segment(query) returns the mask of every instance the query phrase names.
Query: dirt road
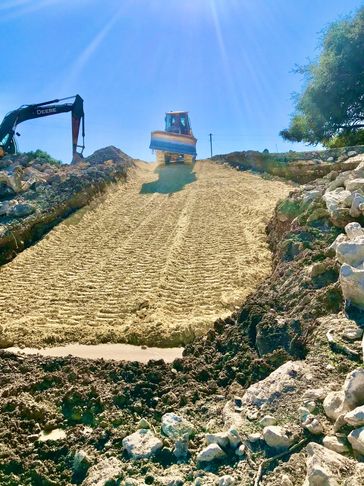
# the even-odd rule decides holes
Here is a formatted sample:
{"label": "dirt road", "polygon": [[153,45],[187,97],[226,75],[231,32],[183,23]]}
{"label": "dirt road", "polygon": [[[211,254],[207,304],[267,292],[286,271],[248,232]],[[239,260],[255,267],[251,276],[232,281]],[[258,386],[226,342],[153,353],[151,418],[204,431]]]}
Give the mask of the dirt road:
{"label": "dirt road", "polygon": [[151,168],[144,163],[130,174],[129,183],[116,185],[89,209],[73,216],[50,232],[42,241],[17,256],[15,260],[0,269],[0,324],[6,337],[15,345],[42,346],[65,342],[95,343],[102,342],[122,342],[164,346],[178,345],[207,330],[216,318],[228,315],[270,273],[271,261],[265,235],[265,226],[271,215],[277,200],[286,196],[291,186],[282,182],[266,180],[253,174],[240,172],[202,160],[195,165],[197,180],[174,194],[140,194],[141,184],[157,179]]}

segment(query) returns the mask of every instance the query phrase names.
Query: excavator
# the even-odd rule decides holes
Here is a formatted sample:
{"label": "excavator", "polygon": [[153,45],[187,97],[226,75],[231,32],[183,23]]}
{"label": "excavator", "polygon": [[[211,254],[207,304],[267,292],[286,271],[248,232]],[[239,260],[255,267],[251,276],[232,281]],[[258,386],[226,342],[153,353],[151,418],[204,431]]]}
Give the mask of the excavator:
{"label": "excavator", "polygon": [[[78,94],[67,98],[53,100],[37,104],[23,105],[17,109],[8,113],[4,118],[0,126],[0,158],[8,154],[16,154],[17,150],[15,135],[20,135],[16,131],[17,125],[27,120],[49,116],[62,113],[71,112],[72,116],[72,150],[74,162],[83,157],[84,144],[85,140],[85,132],[83,100]],[[78,145],[78,141],[81,122],[82,122],[82,136],[83,140],[82,145]],[[73,99],[73,103],[67,101]],[[81,149],[80,153],[77,149]],[[67,103],[60,103],[65,101]]]}
{"label": "excavator", "polygon": [[178,111],[166,112],[165,121],[165,131],[152,131],[151,138],[150,149],[155,150],[158,165],[173,163],[183,162],[191,165],[196,160],[196,147],[197,139],[193,136],[188,112]]}

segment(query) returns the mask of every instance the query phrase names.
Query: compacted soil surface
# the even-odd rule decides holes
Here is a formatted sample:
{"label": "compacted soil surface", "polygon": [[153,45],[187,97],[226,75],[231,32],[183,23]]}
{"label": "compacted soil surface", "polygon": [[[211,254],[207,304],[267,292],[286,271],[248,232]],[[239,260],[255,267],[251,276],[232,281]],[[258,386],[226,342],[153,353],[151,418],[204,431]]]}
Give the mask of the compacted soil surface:
{"label": "compacted soil surface", "polygon": [[170,194],[158,192],[145,192],[145,188],[158,178],[154,167],[140,162],[128,170],[128,181],[111,185],[106,193],[93,201],[92,205],[67,219],[35,245],[27,249],[0,270],[0,325],[9,345],[34,346],[39,347],[69,342],[89,343],[118,342],[156,346],[179,346],[206,332],[217,318],[230,315],[271,271],[271,256],[266,239],[265,228],[278,200],[286,196],[291,187],[288,183],[268,179],[207,161],[198,161],[193,168],[195,181]]}

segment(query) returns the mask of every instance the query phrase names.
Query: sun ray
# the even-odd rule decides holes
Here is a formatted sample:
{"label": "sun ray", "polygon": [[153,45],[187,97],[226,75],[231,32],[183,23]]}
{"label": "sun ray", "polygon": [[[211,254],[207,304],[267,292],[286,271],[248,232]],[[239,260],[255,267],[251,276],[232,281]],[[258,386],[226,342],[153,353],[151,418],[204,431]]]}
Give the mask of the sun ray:
{"label": "sun ray", "polygon": [[95,36],[92,40],[87,46],[80,54],[74,62],[70,70],[62,89],[65,93],[69,88],[80,75],[98,48],[107,36],[110,31],[120,18],[122,12],[122,8],[120,8],[115,15],[113,15],[110,19],[104,26]]}
{"label": "sun ray", "polygon": [[231,66],[229,62],[229,58],[225,44],[224,37],[219,16],[219,13],[217,8],[217,4],[215,0],[211,0],[210,4],[209,4],[218,44],[221,58],[224,68],[224,74],[230,94],[232,98],[234,105],[234,109],[238,112],[239,116],[243,116],[243,112],[240,100],[239,99],[237,87],[232,75],[232,71]]}

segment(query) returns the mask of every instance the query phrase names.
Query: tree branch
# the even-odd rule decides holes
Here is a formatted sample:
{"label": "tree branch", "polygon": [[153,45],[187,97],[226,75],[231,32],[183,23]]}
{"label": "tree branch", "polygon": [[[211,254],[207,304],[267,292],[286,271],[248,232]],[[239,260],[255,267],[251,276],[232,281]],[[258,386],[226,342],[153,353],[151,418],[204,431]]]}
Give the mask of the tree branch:
{"label": "tree branch", "polygon": [[292,446],[287,450],[277,455],[272,457],[265,460],[260,464],[255,478],[254,485],[255,486],[259,486],[263,474],[264,468],[265,468],[272,462],[288,454],[290,454],[304,445],[309,441],[305,438],[300,441]]}

